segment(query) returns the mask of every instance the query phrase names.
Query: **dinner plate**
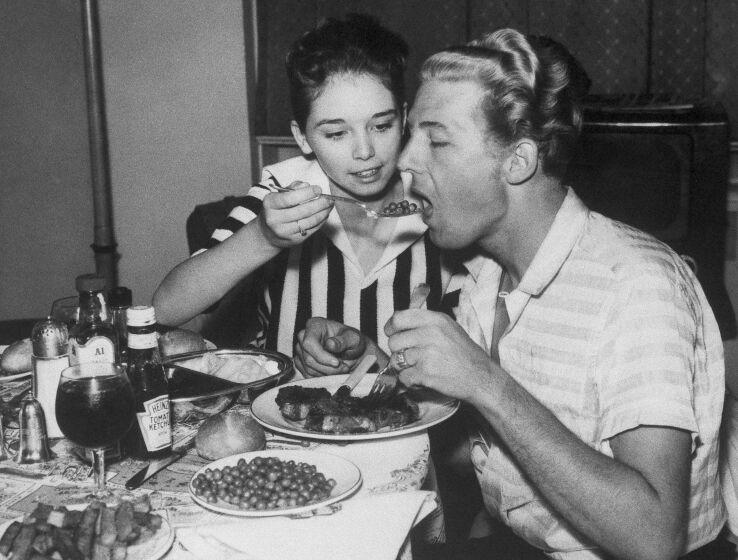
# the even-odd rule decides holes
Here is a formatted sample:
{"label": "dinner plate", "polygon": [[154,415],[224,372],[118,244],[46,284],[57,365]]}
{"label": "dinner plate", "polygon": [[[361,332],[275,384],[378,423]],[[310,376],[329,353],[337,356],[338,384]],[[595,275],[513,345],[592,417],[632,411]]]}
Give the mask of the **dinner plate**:
{"label": "dinner plate", "polygon": [[175,532],[166,519],[162,518],[162,524],[158,531],[148,540],[142,543],[127,547],[127,560],[158,560],[165,556],[172,546],[175,538]]}
{"label": "dinner plate", "polygon": [[[4,371],[0,368],[0,383],[25,379],[32,375],[32,371],[30,370],[26,372],[11,374],[6,375]],[[0,354],[2,354],[9,345],[0,345]]]}
{"label": "dinner plate", "polygon": [[[226,457],[210,463],[196,472],[190,481],[189,490],[194,501],[203,507],[219,513],[245,517],[263,517],[304,514],[316,509],[338,502],[347,498],[357,491],[361,485],[362,477],[359,468],[352,462],[342,457],[330,454],[308,450],[286,450],[274,449],[242,453]],[[221,469],[227,466],[235,466],[242,457],[248,462],[257,457],[275,457],[284,462],[291,460],[297,463],[302,462],[315,466],[318,472],[322,473],[326,479],[334,479],[336,484],[328,498],[307,505],[275,509],[257,510],[247,510],[221,500],[215,503],[210,503],[195,494],[192,481],[208,469]]]}
{"label": "dinner plate", "polygon": [[[378,432],[346,434],[325,433],[306,429],[303,421],[292,421],[283,417],[275,400],[280,388],[292,385],[313,388],[326,388],[332,395],[348,377],[347,375],[334,375],[294,381],[268,390],[255,399],[251,406],[252,416],[263,426],[271,430],[299,437],[308,437],[321,440],[368,440],[389,438],[413,433],[424,430],[449,418],[458,410],[459,402],[429,390],[412,390],[410,394],[419,407],[419,417],[417,421],[394,429],[384,428]],[[366,374],[351,394],[358,396],[366,396],[376,378],[376,374]]]}
{"label": "dinner plate", "polygon": [[[162,525],[151,538],[142,543],[137,544],[127,547],[126,560],[158,560],[165,556],[172,546],[175,538],[175,532],[166,519],[162,515]],[[81,510],[86,508],[86,504],[73,504],[65,506],[68,510]],[[0,537],[12,522],[12,521],[9,521],[0,525]],[[21,521],[25,516],[17,517],[17,521]]]}

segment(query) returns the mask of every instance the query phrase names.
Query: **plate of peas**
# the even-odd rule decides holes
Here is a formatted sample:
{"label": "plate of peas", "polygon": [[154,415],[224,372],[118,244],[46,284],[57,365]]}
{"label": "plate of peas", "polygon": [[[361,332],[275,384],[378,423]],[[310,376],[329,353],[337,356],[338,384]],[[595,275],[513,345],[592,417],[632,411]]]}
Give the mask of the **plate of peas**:
{"label": "plate of peas", "polygon": [[362,481],[361,471],[354,463],[336,455],[308,450],[284,450],[274,449],[237,454],[214,461],[196,472],[190,482],[189,489],[194,501],[203,507],[224,514],[247,517],[286,516],[301,515],[348,498],[360,488]]}

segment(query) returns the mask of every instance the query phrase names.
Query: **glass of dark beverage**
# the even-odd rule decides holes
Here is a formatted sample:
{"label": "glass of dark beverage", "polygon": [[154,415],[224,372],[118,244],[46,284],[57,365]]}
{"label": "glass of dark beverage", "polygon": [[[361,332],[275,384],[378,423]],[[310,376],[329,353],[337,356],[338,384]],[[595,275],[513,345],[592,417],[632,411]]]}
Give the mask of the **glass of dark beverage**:
{"label": "glass of dark beverage", "polygon": [[56,414],[57,422],[63,434],[74,443],[92,451],[95,485],[94,496],[98,498],[110,497],[112,493],[106,487],[104,449],[122,438],[131,427],[135,417],[135,401],[133,391],[124,369],[114,363],[90,362],[75,365],[62,370],[56,397]]}

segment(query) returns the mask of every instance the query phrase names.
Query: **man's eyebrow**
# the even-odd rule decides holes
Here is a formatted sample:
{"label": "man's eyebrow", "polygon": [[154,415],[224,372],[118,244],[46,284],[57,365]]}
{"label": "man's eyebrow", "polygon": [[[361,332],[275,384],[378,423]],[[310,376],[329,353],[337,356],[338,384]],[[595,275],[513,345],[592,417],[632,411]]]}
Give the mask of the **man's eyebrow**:
{"label": "man's eyebrow", "polygon": [[[323,119],[317,122],[314,126],[319,127],[325,125],[341,125],[347,122],[343,119],[337,118],[339,119]],[[372,115],[372,119],[382,118],[388,116],[397,116],[398,112],[396,109],[388,109],[388,110],[379,112]]]}
{"label": "man's eyebrow", "polygon": [[448,128],[443,124],[436,121],[422,121],[418,124],[418,128],[425,129],[434,129],[445,130]]}

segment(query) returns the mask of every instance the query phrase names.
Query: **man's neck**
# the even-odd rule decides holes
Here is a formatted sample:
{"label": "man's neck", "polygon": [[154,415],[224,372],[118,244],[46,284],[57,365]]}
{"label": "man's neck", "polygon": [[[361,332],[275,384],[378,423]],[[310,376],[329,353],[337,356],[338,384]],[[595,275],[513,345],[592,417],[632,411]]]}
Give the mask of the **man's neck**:
{"label": "man's neck", "polygon": [[566,189],[561,184],[559,180],[543,177],[532,183],[525,186],[511,198],[510,212],[503,229],[481,243],[482,249],[490,254],[512,278],[516,286],[518,284],[533,260],[550,229],[566,195]]}

